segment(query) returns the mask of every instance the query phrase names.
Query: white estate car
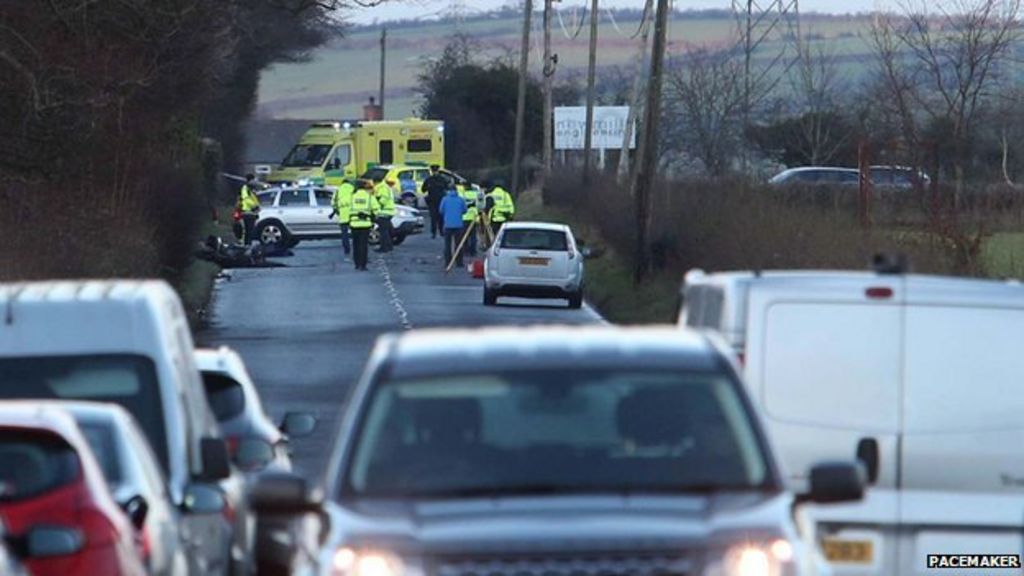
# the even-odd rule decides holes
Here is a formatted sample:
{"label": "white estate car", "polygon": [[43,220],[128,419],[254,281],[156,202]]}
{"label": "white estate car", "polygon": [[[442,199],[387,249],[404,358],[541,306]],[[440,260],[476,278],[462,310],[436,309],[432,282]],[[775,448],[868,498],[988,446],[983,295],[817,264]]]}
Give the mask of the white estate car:
{"label": "white estate car", "polygon": [[[259,218],[255,227],[256,236],[263,244],[293,246],[302,240],[332,239],[339,238],[341,233],[337,218],[331,218],[334,189],[318,187],[284,187],[265,190],[257,194],[261,207]],[[392,220],[394,245],[400,244],[408,235],[420,232],[424,226],[424,217],[417,209],[402,205],[396,205],[396,213]],[[371,243],[376,243],[376,238],[371,236]]]}
{"label": "white estate car", "polygon": [[510,222],[503,226],[485,258],[485,284],[483,300],[485,305],[495,305],[500,296],[511,296],[533,298],[566,298],[570,308],[580,308],[582,304],[584,280],[583,262],[584,256],[580,251],[569,227],[562,224],[534,222]]}

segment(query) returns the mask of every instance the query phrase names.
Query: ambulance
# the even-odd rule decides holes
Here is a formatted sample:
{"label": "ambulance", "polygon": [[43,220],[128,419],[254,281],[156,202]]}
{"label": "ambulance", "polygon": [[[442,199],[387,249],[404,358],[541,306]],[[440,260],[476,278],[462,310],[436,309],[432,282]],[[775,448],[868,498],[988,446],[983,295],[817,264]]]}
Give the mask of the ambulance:
{"label": "ambulance", "polygon": [[432,164],[444,165],[444,124],[440,121],[411,118],[405,120],[326,122],[314,123],[279,165],[270,170],[264,181],[274,185],[283,185],[301,182],[313,185],[338,186],[344,178],[355,178],[377,165],[407,164],[426,167]]}

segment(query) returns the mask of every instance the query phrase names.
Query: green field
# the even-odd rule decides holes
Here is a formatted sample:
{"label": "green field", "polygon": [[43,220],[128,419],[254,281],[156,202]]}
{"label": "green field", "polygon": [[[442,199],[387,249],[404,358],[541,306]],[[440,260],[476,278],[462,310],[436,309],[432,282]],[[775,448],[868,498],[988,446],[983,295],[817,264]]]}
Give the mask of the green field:
{"label": "green field", "polygon": [[[306,63],[276,65],[263,73],[260,86],[257,114],[265,118],[358,118],[368,97],[377,95],[379,83],[379,29],[355,28],[348,35],[317,49]],[[454,22],[430,22],[389,31],[386,106],[386,117],[399,118],[414,114],[417,105],[416,82],[424,64],[441,53],[446,43],[456,33],[468,34],[479,44],[481,59],[514,56],[518,49],[521,20],[513,18],[496,18]],[[862,68],[869,48],[860,35],[867,31],[868,19],[847,17],[807,16],[802,23],[802,33],[829,45],[829,50],[841,58],[843,74],[852,76]],[[670,28],[669,54],[678,54],[699,46],[722,50],[736,43],[736,22],[726,15],[711,17],[679,13],[674,15]],[[636,41],[631,38],[639,22],[623,17],[613,25],[605,15],[600,28],[598,66],[631,66],[636,53]],[[588,43],[586,26],[577,38],[571,38],[577,27],[573,14],[564,13],[561,25],[556,18],[553,34],[553,49],[559,56],[558,79],[585,72]],[[531,53],[531,63],[538,76],[542,54],[540,21],[536,18]],[[758,57],[765,62],[782,48],[782,41],[770,41],[762,46]]]}

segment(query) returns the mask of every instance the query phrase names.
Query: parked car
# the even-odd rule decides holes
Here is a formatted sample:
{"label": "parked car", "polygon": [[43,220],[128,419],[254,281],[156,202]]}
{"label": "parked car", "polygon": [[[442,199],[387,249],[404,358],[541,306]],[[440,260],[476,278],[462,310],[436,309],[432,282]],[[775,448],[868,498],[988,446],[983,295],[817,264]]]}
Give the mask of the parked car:
{"label": "parked car", "polygon": [[536,222],[511,222],[503,225],[490,249],[486,253],[484,262],[485,278],[483,301],[485,305],[495,305],[499,297],[508,296],[535,298],[567,298],[570,308],[581,308],[583,300],[584,280],[584,254],[578,247],[570,229],[567,225]]}
{"label": "parked car", "polygon": [[922,171],[907,167],[899,166],[889,166],[879,165],[870,167],[871,180],[874,187],[904,189],[911,189],[919,187],[926,188],[930,185],[931,180],[929,176]]}
{"label": "parked car", "polygon": [[[306,437],[314,431],[317,419],[311,413],[287,413],[280,426],[274,425],[265,412],[256,389],[243,361],[236,351],[226,347],[214,349],[197,349],[195,353],[196,361],[203,378],[207,398],[213,413],[228,444],[229,451],[236,465],[246,471],[258,471],[268,466],[275,469],[291,470],[289,443],[291,437]],[[258,453],[260,446],[246,446],[245,439],[256,439],[271,449],[265,456]],[[238,460],[241,449],[243,460]]]}
{"label": "parked car", "polygon": [[717,331],[745,358],[745,373],[750,395],[758,404],[796,490],[807,481],[801,467],[820,459],[860,457],[873,483],[863,503],[808,511],[816,525],[824,552],[839,575],[938,574],[924,565],[925,555],[945,550],[1016,554],[1024,547],[1024,464],[1018,449],[1024,442],[1024,395],[1019,392],[1024,356],[1020,351],[1019,333],[1024,321],[1024,287],[1018,283],[909,275],[889,263],[883,269],[894,273],[806,271],[705,273],[694,270],[685,277],[680,325]]}
{"label": "parked car", "polygon": [[[860,498],[863,472],[854,462],[825,464],[812,469],[812,488],[799,498],[786,491],[770,447],[726,349],[703,336],[668,329],[560,328],[424,331],[381,337],[346,406],[325,483],[327,527],[317,561],[321,574],[524,574],[569,575],[817,574],[812,549],[804,543],[794,520],[801,501],[837,502]],[[320,502],[301,476],[267,475],[253,488],[253,504],[261,513],[317,510]]]}
{"label": "parked car", "polygon": [[[134,418],[119,405],[88,402],[62,402],[50,404],[64,409],[74,418],[97,460],[116,503],[125,511],[139,533],[142,546],[142,559],[149,574],[156,576],[180,576],[188,574],[187,552],[179,526],[180,511],[172,502],[166,486],[166,480],[155,455]],[[216,486],[210,486],[207,490],[220,491]],[[219,515],[220,507],[211,512]]]}
{"label": "parked car", "polygon": [[[406,205],[415,207],[423,210],[427,209],[426,198],[422,191],[422,185],[430,175],[429,166],[423,165],[405,165],[390,164],[375,166],[367,170],[360,178],[367,180],[381,180],[394,179],[398,184],[399,188],[396,200]],[[442,168],[438,171],[458,187],[473,186],[467,179],[452,171]]]}
{"label": "parked car", "polygon": [[[303,240],[332,239],[340,238],[340,228],[337,218],[330,218],[334,189],[313,187],[285,187],[266,190],[257,194],[261,207],[258,221],[255,226],[255,234],[263,244],[293,247]],[[417,209],[402,205],[396,205],[396,214],[392,219],[393,241],[396,245],[402,243],[407,236],[422,231],[425,224],[423,216]],[[379,240],[374,236],[373,242]]]}
{"label": "parked car", "polygon": [[[227,448],[207,404],[200,374],[195,364],[192,339],[184,310],[174,290],[163,281],[71,281],[10,284],[0,284],[0,308],[6,317],[0,332],[0,398],[82,400],[120,404],[139,422],[166,476],[172,502],[182,510],[181,520],[193,573],[248,573],[253,517],[248,513],[243,476],[232,472]],[[217,483],[224,493],[222,514],[210,515],[201,503],[211,500],[197,484]]]}
{"label": "parked car", "polygon": [[[37,575],[51,574],[91,576],[96,574],[133,576],[144,572],[133,525],[113,500],[98,464],[72,418],[60,409],[15,402],[0,402],[0,515],[11,535],[24,535],[28,553],[24,563],[30,572]],[[40,530],[54,531],[48,535]]]}
{"label": "parked car", "polygon": [[850,168],[815,166],[806,166],[787,169],[772,177],[768,182],[773,185],[859,185],[859,170]]}

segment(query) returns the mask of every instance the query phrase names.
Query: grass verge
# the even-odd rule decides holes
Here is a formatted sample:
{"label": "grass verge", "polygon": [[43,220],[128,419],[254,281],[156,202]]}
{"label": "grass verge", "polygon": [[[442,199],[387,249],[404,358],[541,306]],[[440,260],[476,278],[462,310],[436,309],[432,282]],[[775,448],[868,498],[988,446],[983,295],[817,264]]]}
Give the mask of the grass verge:
{"label": "grass verge", "polygon": [[517,202],[517,219],[561,222],[570,225],[578,239],[585,240],[587,246],[597,255],[586,262],[586,298],[606,319],[617,324],[646,324],[674,322],[680,278],[672,273],[657,274],[647,279],[640,285],[635,285],[632,280],[632,270],[628,260],[617,253],[601,236],[597,228],[574,216],[570,211],[554,206],[544,206],[539,190],[530,190],[521,194]]}
{"label": "grass verge", "polygon": [[[190,262],[177,276],[173,284],[181,299],[189,319],[190,325],[195,329],[200,327],[205,319],[206,310],[212,295],[215,280],[222,270],[219,266],[211,262],[193,257]],[[231,227],[232,207],[218,208],[218,221],[209,220],[203,226],[199,237],[204,239],[208,236],[219,236],[226,239],[234,236]]]}

